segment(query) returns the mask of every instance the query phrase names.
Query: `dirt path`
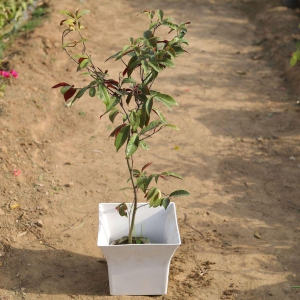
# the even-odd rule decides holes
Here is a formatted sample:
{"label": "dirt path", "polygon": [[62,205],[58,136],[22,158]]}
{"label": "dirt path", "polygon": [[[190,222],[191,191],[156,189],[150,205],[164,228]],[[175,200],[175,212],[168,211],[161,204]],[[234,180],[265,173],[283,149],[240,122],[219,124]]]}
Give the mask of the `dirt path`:
{"label": "dirt path", "polygon": [[[297,22],[295,14],[284,9],[261,9],[257,1],[244,0],[152,1],[150,7],[147,1],[100,1],[90,0],[77,2],[52,0],[53,15],[29,37],[19,40],[9,55],[11,65],[21,73],[18,82],[8,88],[5,98],[0,101],[0,299],[90,299],[254,299],[294,300],[300,298],[299,291],[290,287],[300,284],[299,234],[300,230],[299,178],[300,171],[299,110],[295,104],[297,96],[290,88],[297,78],[293,70],[294,81],[286,81],[285,67],[277,68],[275,62],[284,49],[277,43],[284,33],[274,18],[279,12],[281,17]],[[183,175],[185,180],[180,187],[190,191],[192,197],[176,201],[182,239],[182,244],[172,261],[168,295],[156,297],[109,297],[107,267],[102,255],[96,244],[98,221],[98,202],[123,202],[130,196],[117,193],[117,189],[126,185],[123,153],[115,154],[111,141],[107,137],[113,128],[108,121],[98,119],[104,108],[100,100],[82,99],[71,109],[64,108],[60,95],[49,88],[59,81],[80,82],[71,72],[76,69],[63,54],[60,45],[60,15],[53,13],[62,9],[74,10],[78,7],[91,9],[90,18],[86,20],[91,45],[97,45],[90,52],[99,64],[125,44],[128,37],[138,35],[146,19],[142,16],[136,18],[136,13],[145,9],[161,9],[178,21],[192,21],[188,38],[190,42],[189,55],[179,59],[175,72],[167,72],[158,88],[174,96],[180,105],[178,109],[165,113],[181,130],[175,133],[168,131],[151,141],[149,154],[141,154],[136,159],[140,164],[154,160],[152,168],[158,171],[172,170]],[[112,77],[117,76],[119,68],[116,64],[106,63]],[[175,181],[168,181],[165,189],[172,189],[179,184]],[[16,177],[12,171],[21,169],[22,173]],[[267,0],[271,8],[276,5]],[[288,62],[288,55],[281,59]]]}

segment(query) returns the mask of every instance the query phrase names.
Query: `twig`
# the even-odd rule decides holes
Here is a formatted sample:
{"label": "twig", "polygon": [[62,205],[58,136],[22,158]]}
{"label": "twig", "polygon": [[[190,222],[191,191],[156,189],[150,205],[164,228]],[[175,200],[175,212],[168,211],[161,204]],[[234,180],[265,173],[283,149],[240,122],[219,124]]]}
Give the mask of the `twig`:
{"label": "twig", "polygon": [[203,239],[205,238],[202,232],[201,232],[186,222],[187,218],[187,216],[184,212],[184,224],[191,228],[192,229],[197,232],[201,235]]}
{"label": "twig", "polygon": [[[63,232],[68,230],[74,228],[75,225],[80,222],[91,213],[87,213],[87,214],[78,220],[73,224],[69,227],[61,231]],[[84,223],[82,224],[78,227],[75,228],[77,228],[81,227]]]}
{"label": "twig", "polygon": [[203,270],[199,264],[197,259],[195,255],[195,246],[193,246],[193,254],[194,260],[196,264],[196,265],[200,271],[200,274],[198,275],[203,276],[209,271],[207,269]]}

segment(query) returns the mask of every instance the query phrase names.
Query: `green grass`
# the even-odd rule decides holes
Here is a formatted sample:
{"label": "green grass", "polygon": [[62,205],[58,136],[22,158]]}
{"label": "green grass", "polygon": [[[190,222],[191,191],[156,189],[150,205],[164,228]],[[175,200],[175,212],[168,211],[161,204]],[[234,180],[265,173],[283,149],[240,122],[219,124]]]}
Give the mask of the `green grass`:
{"label": "green grass", "polygon": [[15,30],[11,33],[4,36],[1,42],[1,38],[0,40],[0,60],[4,55],[4,51],[5,51],[12,47],[14,42],[16,38],[20,37],[22,33],[29,33],[34,31],[37,27],[41,26],[43,22],[49,15],[49,9],[48,5],[44,4],[44,5],[37,7],[33,12],[28,20],[23,24],[22,24],[18,30]]}

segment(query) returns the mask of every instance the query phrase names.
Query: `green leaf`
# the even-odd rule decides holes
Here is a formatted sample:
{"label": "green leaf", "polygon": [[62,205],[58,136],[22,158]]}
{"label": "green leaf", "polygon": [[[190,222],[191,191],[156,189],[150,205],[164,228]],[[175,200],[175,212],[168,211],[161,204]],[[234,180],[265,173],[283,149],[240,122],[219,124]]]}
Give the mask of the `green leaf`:
{"label": "green leaf", "polygon": [[148,72],[149,68],[148,62],[146,60],[142,60],[141,62],[143,69],[144,73],[146,74]]}
{"label": "green leaf", "polygon": [[147,200],[151,199],[155,194],[158,189],[156,187],[152,187],[149,191],[147,195]]}
{"label": "green leaf", "polygon": [[145,176],[141,176],[143,177],[139,177],[136,182],[136,184],[145,194],[148,187],[149,183],[148,182],[148,178]]}
{"label": "green leaf", "polygon": [[109,94],[108,93],[107,89],[104,84],[100,83],[98,86],[98,90],[97,94],[98,98],[99,98],[103,101],[106,106],[108,106],[110,102],[111,98]]}
{"label": "green leaf", "polygon": [[113,130],[109,136],[110,137],[116,136],[116,135],[119,131],[120,129],[127,125],[128,124],[123,124],[125,123],[122,124],[118,126]]}
{"label": "green leaf", "polygon": [[159,61],[159,65],[160,64],[167,67],[174,67],[175,66],[172,60],[170,59],[166,59],[162,61]]}
{"label": "green leaf", "polygon": [[158,72],[162,71],[162,69],[161,69],[156,61],[148,61],[148,65],[154,69],[154,70]]}
{"label": "green leaf", "polygon": [[89,59],[83,59],[78,66],[77,71],[77,72],[87,67],[90,63]]}
{"label": "green leaf", "polygon": [[133,95],[133,93],[129,93],[126,99],[126,102],[128,106],[130,102]]}
{"label": "green leaf", "polygon": [[147,132],[156,128],[163,123],[161,120],[156,120],[151,122],[147,125],[149,126],[144,127],[140,132],[140,135],[145,134]]}
{"label": "green leaf", "polygon": [[130,45],[125,45],[123,48],[122,52],[124,53],[132,46]]}
{"label": "green leaf", "polygon": [[130,115],[129,116],[129,121],[131,125],[134,132],[136,131],[139,125],[139,120],[140,122],[138,114],[135,111],[131,111]]}
{"label": "green leaf", "polygon": [[116,137],[115,142],[116,151],[118,151],[123,145],[127,140],[129,136],[130,132],[130,125],[127,125],[122,128],[121,128]]}
{"label": "green leaf", "polygon": [[153,96],[150,97],[150,99],[149,97],[145,103],[145,107],[146,113],[149,117],[152,109],[153,103]]}
{"label": "green leaf", "polygon": [[175,130],[180,130],[176,125],[170,124],[165,124],[162,126],[171,128]]}
{"label": "green leaf", "polygon": [[175,37],[167,44],[171,46],[180,42],[182,40],[180,38],[176,36],[177,37]]}
{"label": "green leaf", "polygon": [[178,55],[183,54],[185,52],[183,48],[179,46],[173,46],[173,48],[177,56]]}
{"label": "green leaf", "polygon": [[163,172],[159,175],[165,176],[169,176],[177,178],[183,180],[183,177],[180,175],[176,173],[172,172]]}
{"label": "green leaf", "polygon": [[131,187],[125,187],[120,189],[119,190],[119,191],[126,190],[132,189],[130,190],[134,189]]}
{"label": "green leaf", "polygon": [[139,146],[144,150],[149,150],[149,147],[144,140],[140,141],[139,142]]}
{"label": "green leaf", "polygon": [[150,201],[150,205],[148,206],[152,207],[156,207],[160,205],[161,201],[161,191],[158,189],[156,187],[154,193],[152,193],[152,197],[149,198],[148,199],[150,191],[148,194],[147,199],[151,200]]}
{"label": "green leaf", "polygon": [[74,14],[71,13],[71,12],[64,10],[59,11],[60,14],[66,15],[70,17],[75,18]]}
{"label": "green leaf", "polygon": [[111,59],[116,57],[121,53],[123,52],[121,51],[120,51],[116,53],[108,58],[107,58],[105,62]]}
{"label": "green leaf", "polygon": [[172,105],[178,106],[177,102],[170,96],[165,94],[162,94],[153,90],[150,92],[152,93],[150,94],[154,96],[154,99],[160,102],[161,102],[171,110]]}
{"label": "green leaf", "polygon": [[126,68],[123,73],[123,76],[127,75],[126,74],[126,72],[129,77],[130,77],[135,68],[140,62],[138,59],[139,58],[136,55],[132,56],[128,63],[127,67]]}
{"label": "green leaf", "polygon": [[106,109],[106,113],[110,111],[121,101],[121,97],[117,97],[113,96],[115,97],[111,98],[109,103]]}
{"label": "green leaf", "polygon": [[160,9],[158,9],[157,12],[158,19],[161,21],[163,20],[164,12]]}
{"label": "green leaf", "polygon": [[162,21],[162,25],[168,26],[170,29],[176,30],[178,29],[178,25],[173,23],[166,19]]}
{"label": "green leaf", "polygon": [[170,197],[174,197],[189,196],[190,194],[190,193],[184,190],[178,190],[173,192],[168,196]]}
{"label": "green leaf", "polygon": [[174,49],[172,47],[168,46],[168,48],[167,52],[171,57],[172,58],[174,59],[176,57],[176,53]]}
{"label": "green leaf", "polygon": [[162,122],[166,122],[166,120],[162,113],[158,110],[154,108],[151,109],[159,116],[162,121]]}
{"label": "green leaf", "polygon": [[143,33],[144,38],[148,40],[153,37],[153,34],[151,30],[148,30]]}
{"label": "green leaf", "polygon": [[116,207],[117,212],[118,211],[120,215],[121,216],[126,216],[127,218],[127,209],[128,209],[126,204],[124,202],[120,204]]}
{"label": "green leaf", "polygon": [[136,84],[136,81],[132,78],[125,78],[122,80],[122,84],[120,85],[123,85],[125,83],[130,83],[134,85]]}
{"label": "green leaf", "polygon": [[162,201],[162,205],[166,210],[167,208],[170,203],[170,199],[168,198],[163,198]]}
{"label": "green leaf", "polygon": [[64,94],[71,88],[73,87],[68,85],[66,86],[61,87],[60,92],[62,94]]}
{"label": "green leaf", "polygon": [[139,127],[142,129],[144,127],[146,120],[146,112],[145,103],[143,103],[142,108],[142,109],[137,112],[140,121],[139,122]]}
{"label": "green leaf", "polygon": [[298,60],[298,53],[296,52],[295,51],[292,55],[291,59],[290,60],[290,65],[293,67],[297,64]]}
{"label": "green leaf", "polygon": [[90,12],[89,10],[82,10],[84,11],[80,11],[77,15],[77,19],[81,18],[84,14],[86,14]]}
{"label": "green leaf", "polygon": [[76,100],[80,98],[81,98],[88,88],[89,87],[85,87],[85,88],[80,89],[72,101],[71,104],[72,105],[75,101]]}
{"label": "green leaf", "polygon": [[113,123],[115,118],[119,113],[119,109],[115,108],[110,112],[109,117],[110,121]]}
{"label": "green leaf", "polygon": [[126,149],[125,154],[126,152],[126,158],[128,158],[133,155],[134,152],[138,149],[139,143],[139,135],[136,133],[134,133],[128,143]]}
{"label": "green leaf", "polygon": [[152,22],[154,23],[150,23],[149,27],[149,31],[150,30],[157,26],[158,22]]}
{"label": "green leaf", "polygon": [[89,90],[89,95],[90,97],[94,97],[96,93],[96,88],[95,87],[91,87]]}

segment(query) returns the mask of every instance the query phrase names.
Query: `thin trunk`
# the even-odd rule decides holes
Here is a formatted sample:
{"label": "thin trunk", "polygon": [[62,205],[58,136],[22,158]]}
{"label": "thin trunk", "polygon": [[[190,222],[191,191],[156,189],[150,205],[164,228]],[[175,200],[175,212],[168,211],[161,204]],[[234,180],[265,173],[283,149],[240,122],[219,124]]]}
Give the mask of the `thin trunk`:
{"label": "thin trunk", "polygon": [[129,162],[129,158],[125,160],[127,160],[127,164],[130,175],[130,178],[134,193],[134,204],[131,218],[130,223],[129,233],[128,238],[128,243],[131,244],[132,244],[132,237],[135,221],[135,217],[137,209],[137,193],[134,182],[133,176],[133,172],[131,167],[130,166]]}

